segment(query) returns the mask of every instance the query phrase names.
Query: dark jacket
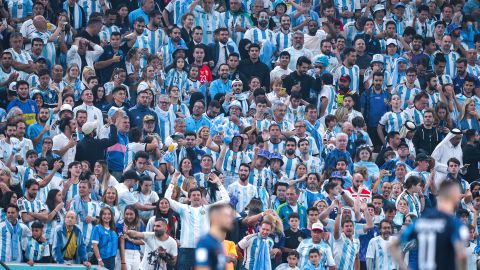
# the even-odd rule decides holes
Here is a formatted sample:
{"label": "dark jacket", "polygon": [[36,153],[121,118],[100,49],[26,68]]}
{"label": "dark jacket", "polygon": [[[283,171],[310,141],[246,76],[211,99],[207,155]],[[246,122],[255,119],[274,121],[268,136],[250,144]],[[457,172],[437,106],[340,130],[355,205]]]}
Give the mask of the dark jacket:
{"label": "dark jacket", "polygon": [[99,139],[94,138],[91,136],[85,136],[82,140],[77,143],[76,150],[75,160],[80,161],[87,160],[92,167],[96,161],[100,160],[104,160],[106,156],[105,152],[107,148],[117,143],[118,142],[117,129],[115,125],[110,125],[110,131],[109,138]]}
{"label": "dark jacket", "polygon": [[128,110],[128,115],[130,119],[130,123],[131,127],[137,127],[141,129],[143,129],[143,120],[144,116],[148,115],[152,115],[155,119],[155,128],[154,132],[158,134],[160,134],[159,130],[157,114],[151,109],[145,106],[138,104]]}
{"label": "dark jacket", "polygon": [[433,128],[429,130],[426,129],[423,124],[421,126],[417,127],[415,134],[412,140],[414,144],[416,151],[417,154],[421,152],[422,152],[428,155],[432,155],[431,154],[435,148],[440,142],[441,141],[441,137],[437,129]]}
{"label": "dark jacket", "polygon": [[470,183],[479,180],[480,176],[480,175],[477,164],[480,162],[480,146],[477,144],[465,144],[463,147],[463,164],[470,164],[467,169],[467,173],[463,177]]}
{"label": "dark jacket", "polygon": [[258,59],[257,63],[253,63],[250,59],[243,59],[240,63],[238,67],[239,74],[244,86],[244,90],[248,90],[248,83],[252,76],[256,76],[260,78],[260,82],[262,87],[264,87],[268,90],[270,87],[270,71],[269,67]]}
{"label": "dark jacket", "polygon": [[301,92],[302,98],[307,101],[311,103],[316,99],[321,88],[322,83],[320,78],[315,79],[311,76],[307,75],[300,75],[297,71],[293,71],[293,72],[286,76],[283,80],[283,85],[286,89],[288,94],[291,95],[291,90],[293,86],[300,82]]}
{"label": "dark jacket", "polygon": [[[214,63],[214,67],[216,66],[219,59],[220,51],[221,48],[219,42],[215,42],[208,45],[209,55],[211,59]],[[228,59],[228,55],[234,52],[234,50],[233,46],[227,44],[227,56],[226,56]]]}

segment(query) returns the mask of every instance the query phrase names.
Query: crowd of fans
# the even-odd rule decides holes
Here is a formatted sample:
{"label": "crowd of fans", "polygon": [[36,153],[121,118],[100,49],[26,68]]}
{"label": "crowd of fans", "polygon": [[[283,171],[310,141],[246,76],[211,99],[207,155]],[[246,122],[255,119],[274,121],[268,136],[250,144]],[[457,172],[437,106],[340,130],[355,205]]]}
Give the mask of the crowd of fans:
{"label": "crowd of fans", "polygon": [[[432,239],[424,226],[413,233],[409,228],[429,209],[436,208],[440,184],[448,180],[460,184],[462,199],[455,212],[470,233],[456,237],[462,239],[468,269],[477,269],[477,236],[480,229],[480,149],[478,144],[480,123],[480,0],[298,0],[64,0],[1,0],[0,13],[0,262],[11,262],[98,265],[110,270],[207,269],[287,270],[302,269],[346,269],[392,270],[406,264],[412,269],[454,269],[435,264],[427,247],[413,238]],[[395,258],[389,247],[400,248],[401,258]]]}

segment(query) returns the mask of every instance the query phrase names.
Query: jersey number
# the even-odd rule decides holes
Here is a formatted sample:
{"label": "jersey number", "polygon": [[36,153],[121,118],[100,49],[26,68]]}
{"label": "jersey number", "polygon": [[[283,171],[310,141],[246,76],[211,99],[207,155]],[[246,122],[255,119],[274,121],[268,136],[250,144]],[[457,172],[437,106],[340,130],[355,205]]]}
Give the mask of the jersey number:
{"label": "jersey number", "polygon": [[436,241],[436,232],[422,232],[417,235],[418,241],[418,255],[419,269],[426,270],[431,270],[436,269],[435,255],[436,249],[435,245]]}

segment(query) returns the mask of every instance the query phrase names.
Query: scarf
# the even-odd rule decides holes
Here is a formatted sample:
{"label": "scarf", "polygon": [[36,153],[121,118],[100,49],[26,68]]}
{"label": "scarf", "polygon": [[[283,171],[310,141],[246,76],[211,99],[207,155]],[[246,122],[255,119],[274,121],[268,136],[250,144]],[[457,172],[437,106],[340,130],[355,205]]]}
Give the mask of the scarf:
{"label": "scarf", "polygon": [[262,62],[268,66],[271,66],[272,59],[274,55],[274,53],[276,49],[272,42],[271,42],[267,40],[267,41],[262,42],[262,46],[260,52],[260,58],[261,62]]}
{"label": "scarf", "polygon": [[6,225],[11,237],[11,243],[10,241],[11,246],[10,251],[11,249],[11,261],[13,261],[13,262],[17,261],[18,256],[22,256],[19,254],[19,245],[22,232],[22,230],[18,222],[14,225],[13,225],[8,221],[7,220]]}
{"label": "scarf", "polygon": [[67,13],[70,21],[71,20],[73,15],[74,24],[75,25],[73,25],[76,30],[79,30],[82,26],[83,17],[82,19],[83,14],[80,9],[80,7],[76,2],[74,5],[74,15],[70,14],[70,10],[68,5],[68,1],[65,1],[63,4],[63,8]]}
{"label": "scarf", "polygon": [[268,245],[266,239],[262,239],[259,234],[258,237],[257,235],[259,243],[260,241],[258,254],[253,263],[253,268],[249,268],[252,270],[265,270],[272,269],[270,258]]}

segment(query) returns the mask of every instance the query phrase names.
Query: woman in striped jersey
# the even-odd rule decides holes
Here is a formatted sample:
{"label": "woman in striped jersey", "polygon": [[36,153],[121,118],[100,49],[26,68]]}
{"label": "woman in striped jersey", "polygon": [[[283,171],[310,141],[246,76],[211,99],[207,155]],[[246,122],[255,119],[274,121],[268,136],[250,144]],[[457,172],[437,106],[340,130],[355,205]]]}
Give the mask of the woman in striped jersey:
{"label": "woman in striped jersey", "polygon": [[243,143],[243,138],[237,135],[233,137],[232,142],[228,146],[224,144],[221,148],[223,148],[218,159],[216,163],[216,169],[224,173],[225,177],[225,185],[228,186],[232,183],[235,182],[238,177],[238,173],[240,164],[245,163],[250,163],[251,161],[247,154],[241,150],[241,146]]}
{"label": "woman in striped jersey", "polygon": [[64,205],[62,196],[62,192],[58,189],[51,189],[48,194],[46,201],[46,206],[48,213],[48,219],[46,223],[46,227],[45,234],[47,241],[51,244],[53,244],[54,232],[55,227],[56,227],[63,222],[66,212]]}

